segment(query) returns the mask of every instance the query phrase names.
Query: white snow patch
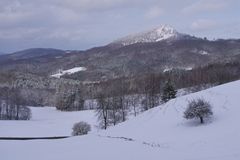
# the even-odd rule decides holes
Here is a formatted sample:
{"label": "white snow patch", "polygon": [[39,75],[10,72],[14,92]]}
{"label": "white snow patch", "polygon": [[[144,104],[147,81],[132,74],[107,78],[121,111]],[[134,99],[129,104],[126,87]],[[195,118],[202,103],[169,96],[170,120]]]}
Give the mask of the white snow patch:
{"label": "white snow patch", "polygon": [[68,54],[70,53],[73,52],[68,50],[64,52]]}
{"label": "white snow patch", "polygon": [[171,71],[173,68],[165,68],[163,71],[164,73],[167,72]]}
{"label": "white snow patch", "polygon": [[192,67],[188,67],[184,68],[184,70],[189,71],[193,69]]}
{"label": "white snow patch", "polygon": [[67,70],[59,70],[58,73],[51,75],[51,77],[60,78],[61,78],[61,76],[68,74],[73,74],[81,71],[85,71],[88,70],[84,67],[77,67]]}
{"label": "white snow patch", "polygon": [[166,68],[162,71],[165,72],[163,73],[171,71],[175,69],[184,70],[189,71],[193,69],[192,67],[177,67],[175,68]]}
{"label": "white snow patch", "polygon": [[204,55],[208,55],[209,53],[207,51],[201,50],[203,51],[199,51],[199,54]]}
{"label": "white snow patch", "polygon": [[197,54],[204,55],[209,55],[210,53],[208,51],[204,50],[200,50],[196,48],[192,50],[192,52]]}

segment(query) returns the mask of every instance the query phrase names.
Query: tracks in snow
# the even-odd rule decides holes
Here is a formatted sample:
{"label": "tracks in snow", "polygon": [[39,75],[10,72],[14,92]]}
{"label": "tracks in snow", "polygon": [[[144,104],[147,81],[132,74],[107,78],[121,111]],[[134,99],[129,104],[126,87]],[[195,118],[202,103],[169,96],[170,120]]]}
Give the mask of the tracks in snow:
{"label": "tracks in snow", "polygon": [[100,137],[104,138],[117,139],[126,141],[131,142],[140,143],[140,144],[148,146],[154,148],[160,148],[162,149],[169,148],[169,146],[165,144],[161,144],[153,142],[139,141],[135,139],[126,137],[109,136],[108,136],[98,135]]}

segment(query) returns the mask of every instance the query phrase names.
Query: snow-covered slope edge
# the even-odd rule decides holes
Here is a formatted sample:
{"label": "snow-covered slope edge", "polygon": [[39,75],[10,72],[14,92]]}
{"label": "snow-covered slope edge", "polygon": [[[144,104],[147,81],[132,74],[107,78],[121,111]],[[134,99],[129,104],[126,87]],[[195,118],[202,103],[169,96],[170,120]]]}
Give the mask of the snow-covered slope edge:
{"label": "snow-covered slope edge", "polygon": [[[105,132],[105,134],[109,134],[117,136],[127,136],[132,138],[141,139],[146,138],[146,140],[155,140],[168,139],[172,141],[179,136],[189,138],[187,137],[193,136],[193,133],[196,134],[196,139],[203,137],[205,137],[219,133],[218,130],[228,130],[227,132],[229,133],[231,129],[234,130],[238,129],[238,132],[240,132],[240,126],[238,127],[235,125],[238,119],[240,120],[239,114],[240,110],[239,103],[240,105],[239,95],[240,85],[240,81],[236,81],[230,83],[215,87],[195,93],[176,98],[163,105],[150,110],[127,122],[112,128]],[[212,104],[214,113],[213,118],[207,120],[207,122],[203,125],[199,124],[199,120],[185,120],[183,117],[183,113],[185,110],[189,101],[198,98],[202,98],[208,101]],[[202,134],[198,134],[199,130]],[[240,141],[239,146],[240,148]]]}
{"label": "snow-covered slope edge", "polygon": [[[46,141],[0,141],[0,152],[4,160],[21,159],[33,159],[38,160],[42,159],[53,160],[62,160],[67,159],[76,160],[80,158],[88,160],[97,159],[101,159],[108,160],[113,159],[118,160],[122,159],[129,160],[135,159],[140,160],[144,160],[148,159],[155,160],[161,159],[172,160],[203,160],[240,160],[240,127],[238,123],[240,119],[239,112],[240,114],[239,99],[240,81],[236,81],[231,83],[226,84],[196,93],[174,99],[164,105],[152,109],[142,114],[135,118],[110,129],[96,134],[95,133],[84,136],[71,138],[62,140]],[[189,100],[200,97],[208,100],[213,106],[214,117],[203,125],[199,125],[199,120],[195,121],[188,121],[183,119],[183,113]]]}

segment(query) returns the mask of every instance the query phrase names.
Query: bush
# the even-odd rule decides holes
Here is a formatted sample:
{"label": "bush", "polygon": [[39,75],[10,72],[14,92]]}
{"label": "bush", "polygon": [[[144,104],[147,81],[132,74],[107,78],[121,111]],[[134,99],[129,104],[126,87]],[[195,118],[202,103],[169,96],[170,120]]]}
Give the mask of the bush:
{"label": "bush", "polygon": [[88,123],[84,122],[77,122],[79,123],[75,123],[72,129],[73,129],[72,135],[75,136],[83,135],[88,134],[89,131],[91,131],[91,127]]}
{"label": "bush", "polygon": [[201,123],[205,123],[204,122],[203,118],[208,117],[212,115],[213,115],[212,108],[212,107],[209,102],[208,102],[203,99],[196,99],[198,100],[194,100],[190,101],[186,110],[184,113],[184,118],[189,119],[199,118]]}

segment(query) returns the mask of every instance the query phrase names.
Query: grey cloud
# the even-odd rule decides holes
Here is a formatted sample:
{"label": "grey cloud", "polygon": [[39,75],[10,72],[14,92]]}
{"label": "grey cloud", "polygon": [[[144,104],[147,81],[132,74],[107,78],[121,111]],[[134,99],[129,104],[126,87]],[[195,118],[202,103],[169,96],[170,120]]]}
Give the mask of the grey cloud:
{"label": "grey cloud", "polygon": [[155,6],[151,8],[146,12],[145,17],[148,18],[152,19],[153,18],[158,18],[158,17],[163,15],[164,14],[164,10],[161,8],[157,6]]}
{"label": "grey cloud", "polygon": [[188,6],[184,7],[182,11],[185,13],[204,12],[208,11],[206,12],[218,11],[223,9],[227,7],[228,6],[228,2],[225,0],[201,0],[197,1]]}
{"label": "grey cloud", "polygon": [[199,31],[204,31],[213,29],[217,24],[214,20],[204,19],[200,19],[195,21],[191,24],[191,29]]}
{"label": "grey cloud", "polygon": [[[155,27],[162,24],[168,24],[187,33],[198,34],[201,36],[203,30],[210,35],[214,29],[219,26],[203,20],[212,20],[226,24],[230,23],[228,18],[224,18],[226,13],[220,13],[217,16],[208,11],[216,11],[228,8],[236,4],[237,0],[222,1],[224,0],[200,0],[200,2],[195,0],[185,0],[183,1],[169,0],[94,0],[0,0],[0,51],[6,52],[13,51],[25,48],[40,47],[50,47],[70,49],[83,49],[92,47],[96,45],[103,45],[130,33],[144,30]],[[229,11],[228,15],[237,18],[236,13],[239,13],[237,5]],[[223,32],[219,33],[219,37],[223,37]],[[195,14],[188,14],[193,11]],[[214,1],[217,5],[213,6]]]}

